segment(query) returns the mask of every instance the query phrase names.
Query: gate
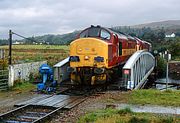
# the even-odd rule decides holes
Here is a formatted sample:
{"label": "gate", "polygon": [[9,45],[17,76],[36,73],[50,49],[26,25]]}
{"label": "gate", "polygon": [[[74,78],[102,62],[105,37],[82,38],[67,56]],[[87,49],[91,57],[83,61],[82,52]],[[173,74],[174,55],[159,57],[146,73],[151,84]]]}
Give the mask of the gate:
{"label": "gate", "polygon": [[0,70],[0,91],[5,90],[9,89],[8,88],[8,84],[9,72],[8,70]]}

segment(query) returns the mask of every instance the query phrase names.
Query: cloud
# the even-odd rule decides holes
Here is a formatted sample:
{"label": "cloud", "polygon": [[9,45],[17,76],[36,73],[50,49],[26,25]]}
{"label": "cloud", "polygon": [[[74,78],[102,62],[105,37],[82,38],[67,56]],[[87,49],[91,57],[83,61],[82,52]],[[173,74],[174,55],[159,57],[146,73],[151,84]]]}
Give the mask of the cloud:
{"label": "cloud", "polygon": [[113,0],[109,1],[101,0],[35,0],[31,1],[17,0],[16,1],[12,0],[0,0],[0,38],[7,38],[8,34],[8,30],[11,29],[16,32],[23,35],[27,36],[48,34],[49,33],[56,34],[60,34],[69,32],[85,28],[93,24],[96,25],[101,25],[109,27],[113,26],[126,25],[131,25],[148,22],[155,21],[174,19],[180,19],[179,11],[180,11],[180,0],[153,0],[149,1],[141,0],[130,0],[126,1],[122,0]]}

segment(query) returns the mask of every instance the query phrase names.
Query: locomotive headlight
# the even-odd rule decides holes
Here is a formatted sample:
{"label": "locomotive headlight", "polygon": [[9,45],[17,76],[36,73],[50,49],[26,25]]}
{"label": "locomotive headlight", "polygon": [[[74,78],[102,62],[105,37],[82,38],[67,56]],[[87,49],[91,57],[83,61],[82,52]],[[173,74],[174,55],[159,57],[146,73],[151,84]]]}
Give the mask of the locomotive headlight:
{"label": "locomotive headlight", "polygon": [[80,61],[79,56],[70,56],[70,57],[69,61],[72,62],[79,62]]}
{"label": "locomotive headlight", "polygon": [[104,62],[104,57],[102,57],[98,56],[93,59],[97,62]]}
{"label": "locomotive headlight", "polygon": [[85,56],[84,58],[85,60],[89,60],[90,57],[89,56]]}

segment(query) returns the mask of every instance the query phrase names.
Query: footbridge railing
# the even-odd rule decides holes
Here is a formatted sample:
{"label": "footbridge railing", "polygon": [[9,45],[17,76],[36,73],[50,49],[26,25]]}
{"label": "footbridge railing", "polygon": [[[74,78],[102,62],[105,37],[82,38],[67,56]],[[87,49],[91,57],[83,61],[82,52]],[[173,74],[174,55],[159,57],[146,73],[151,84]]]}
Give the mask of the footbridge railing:
{"label": "footbridge railing", "polygon": [[124,66],[123,69],[123,80],[124,78],[123,86],[128,89],[139,89],[143,87],[146,84],[148,76],[150,75],[153,70],[155,66],[155,60],[154,56],[150,53],[146,51],[141,50],[136,52],[128,59],[128,60]]}

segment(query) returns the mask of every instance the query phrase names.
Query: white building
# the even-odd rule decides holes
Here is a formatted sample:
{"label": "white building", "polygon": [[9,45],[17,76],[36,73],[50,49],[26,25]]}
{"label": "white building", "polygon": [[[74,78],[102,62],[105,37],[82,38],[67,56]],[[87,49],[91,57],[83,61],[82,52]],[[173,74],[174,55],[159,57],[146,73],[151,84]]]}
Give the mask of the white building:
{"label": "white building", "polygon": [[169,33],[171,34],[166,34],[165,37],[168,38],[174,38],[176,36],[175,33]]}
{"label": "white building", "polygon": [[21,42],[17,41],[11,44],[17,45],[20,44],[24,44],[24,42]]}

